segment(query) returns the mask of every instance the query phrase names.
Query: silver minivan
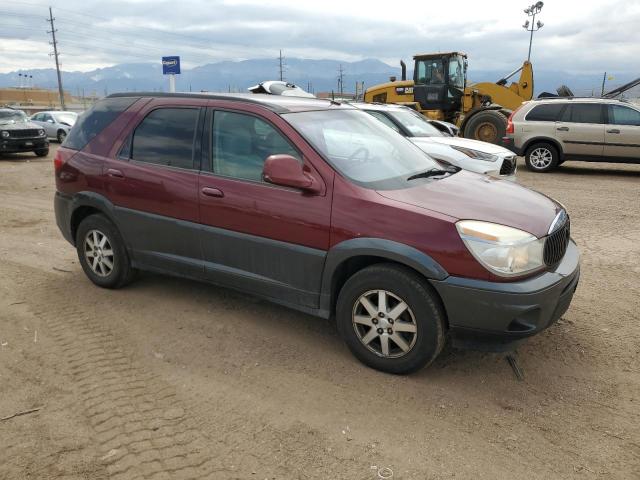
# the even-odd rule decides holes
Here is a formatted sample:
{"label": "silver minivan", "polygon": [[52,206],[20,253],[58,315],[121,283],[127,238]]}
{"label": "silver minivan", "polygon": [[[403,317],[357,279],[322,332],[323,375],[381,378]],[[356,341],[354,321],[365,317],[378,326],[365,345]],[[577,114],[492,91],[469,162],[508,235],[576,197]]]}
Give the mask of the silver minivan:
{"label": "silver minivan", "polygon": [[524,155],[527,169],[537,172],[551,171],[566,160],[579,160],[597,162],[640,163],[640,106],[618,100],[598,98],[555,97],[526,102],[510,115],[507,127],[507,136],[503,138],[503,145],[520,155]]}

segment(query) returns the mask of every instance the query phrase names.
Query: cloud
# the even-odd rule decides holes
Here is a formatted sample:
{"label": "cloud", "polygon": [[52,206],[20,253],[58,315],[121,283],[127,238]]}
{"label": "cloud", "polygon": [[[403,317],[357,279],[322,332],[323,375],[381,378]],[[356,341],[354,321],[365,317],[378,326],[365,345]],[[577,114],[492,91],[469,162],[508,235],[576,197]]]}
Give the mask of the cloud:
{"label": "cloud", "polygon": [[[130,62],[158,62],[162,54],[179,54],[187,67],[216,61],[253,58],[276,58],[279,48],[289,57],[326,58],[351,61],[366,58],[378,58],[394,64],[401,58],[408,60],[414,53],[453,50],[468,52],[471,69],[511,71],[526,57],[529,37],[521,26],[526,17],[522,11],[526,4],[493,0],[480,4],[467,0],[447,4],[418,1],[406,1],[391,8],[368,2],[349,2],[330,0],[315,3],[272,1],[139,0],[135,1],[66,0],[54,6],[62,61],[65,70],[90,70],[97,67]],[[597,6],[574,0],[548,0],[540,17],[546,25],[534,35],[533,58],[535,68],[589,73],[607,71],[632,74],[640,53],[636,31],[640,21],[640,3],[615,0]],[[17,1],[0,8],[0,72],[54,66],[49,54],[46,18],[48,10],[43,0]]]}

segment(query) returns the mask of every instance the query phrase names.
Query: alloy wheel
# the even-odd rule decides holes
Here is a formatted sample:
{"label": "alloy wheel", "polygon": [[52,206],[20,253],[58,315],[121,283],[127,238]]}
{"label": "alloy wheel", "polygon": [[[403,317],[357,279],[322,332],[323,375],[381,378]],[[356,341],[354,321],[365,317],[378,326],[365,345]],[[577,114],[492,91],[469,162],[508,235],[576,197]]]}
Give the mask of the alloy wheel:
{"label": "alloy wheel", "polygon": [[553,156],[551,151],[546,148],[540,147],[535,149],[530,153],[529,158],[530,163],[534,168],[538,169],[542,169],[546,168],[551,164],[553,160]]}
{"label": "alloy wheel", "polygon": [[370,290],[361,295],[354,304],[352,315],[353,327],[359,340],[366,348],[380,357],[391,358],[402,357],[411,351],[417,341],[417,324],[413,313],[406,302],[396,295],[386,290]]}
{"label": "alloy wheel", "polygon": [[113,271],[114,265],[114,252],[108,237],[100,231],[95,229],[87,232],[84,242],[84,248],[85,258],[88,265],[95,274],[101,277],[107,277]]}

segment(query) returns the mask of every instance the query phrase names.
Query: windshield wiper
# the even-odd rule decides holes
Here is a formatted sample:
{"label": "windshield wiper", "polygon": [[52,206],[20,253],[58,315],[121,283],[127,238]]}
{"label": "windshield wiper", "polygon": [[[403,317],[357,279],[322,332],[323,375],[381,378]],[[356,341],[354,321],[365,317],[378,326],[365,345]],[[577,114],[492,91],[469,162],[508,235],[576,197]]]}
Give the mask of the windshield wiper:
{"label": "windshield wiper", "polygon": [[459,168],[441,169],[433,168],[410,176],[406,180],[408,181],[420,178],[426,178],[448,174],[453,174],[460,170]]}

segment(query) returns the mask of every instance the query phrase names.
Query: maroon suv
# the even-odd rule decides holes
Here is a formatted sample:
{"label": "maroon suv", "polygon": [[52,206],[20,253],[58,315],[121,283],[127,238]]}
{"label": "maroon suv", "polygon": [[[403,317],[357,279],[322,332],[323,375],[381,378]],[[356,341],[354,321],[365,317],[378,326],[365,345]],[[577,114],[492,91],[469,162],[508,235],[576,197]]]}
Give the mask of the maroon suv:
{"label": "maroon suv", "polygon": [[560,203],[513,183],[442,165],[367,113],[333,101],[275,96],[164,94],[115,94],[101,101],[79,119],[55,157],[57,223],[66,239],[75,245],[85,274],[97,285],[113,289],[127,284],[138,269],[199,279],[251,293],[325,319],[335,315],[340,333],[353,353],[365,364],[395,374],[413,371],[433,361],[449,336],[459,345],[503,347],[547,328],[567,310],[579,279],[579,252],[570,237],[569,217]]}

